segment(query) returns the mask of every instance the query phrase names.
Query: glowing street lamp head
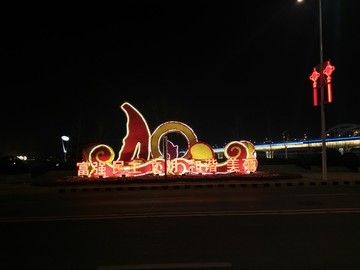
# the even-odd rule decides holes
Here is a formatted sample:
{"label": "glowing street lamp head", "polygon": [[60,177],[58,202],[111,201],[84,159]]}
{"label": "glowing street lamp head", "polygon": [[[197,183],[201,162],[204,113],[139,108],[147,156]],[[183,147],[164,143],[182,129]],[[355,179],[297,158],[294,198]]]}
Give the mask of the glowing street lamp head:
{"label": "glowing street lamp head", "polygon": [[64,135],[65,136],[61,136],[62,141],[68,141],[71,139],[69,137]]}
{"label": "glowing street lamp head", "polygon": [[67,155],[68,141],[71,139],[67,136],[63,135],[62,137],[61,135],[61,139],[64,156],[64,160],[66,163],[67,159],[67,156],[65,155]]}

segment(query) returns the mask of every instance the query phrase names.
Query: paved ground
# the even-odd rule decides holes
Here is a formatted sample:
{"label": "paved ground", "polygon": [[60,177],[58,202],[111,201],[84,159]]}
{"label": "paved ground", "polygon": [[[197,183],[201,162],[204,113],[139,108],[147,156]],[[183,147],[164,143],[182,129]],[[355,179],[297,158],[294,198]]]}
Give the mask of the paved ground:
{"label": "paved ground", "polygon": [[[295,165],[264,165],[260,167],[259,166],[259,170],[270,171],[290,172],[297,173],[301,174],[304,179],[322,181],[323,177],[322,168],[313,166],[310,170],[299,167]],[[346,168],[342,167],[328,167],[327,172],[327,179],[330,180],[360,180],[360,169],[356,172]]]}
{"label": "paved ground", "polygon": [[202,178],[196,179],[192,178],[188,179],[160,179],[156,180],[142,179],[138,181],[131,181],[128,179],[120,179],[116,181],[96,181],[68,183],[68,179],[76,176],[76,172],[72,171],[52,171],[35,177],[30,174],[12,175],[0,175],[0,192],[29,192],[32,190],[38,191],[57,188],[60,192],[73,192],[77,190],[84,191],[94,190],[98,191],[105,190],[114,190],[151,189],[162,188],[191,188],[234,187],[239,187],[243,188],[250,187],[278,187],[301,186],[319,186],[342,185],[360,186],[360,171],[355,172],[341,167],[328,167],[327,174],[327,181],[323,180],[322,168],[317,167],[313,167],[309,170],[293,165],[268,165],[259,167],[256,174],[245,177],[224,178],[226,177],[207,179]]}
{"label": "paved ground", "polygon": [[[322,167],[311,167],[311,169],[307,169],[294,165],[263,165],[258,168],[257,172],[271,172],[280,174],[285,176],[284,180],[287,175],[291,175],[296,174],[300,175],[304,178],[314,180],[322,180],[323,178]],[[76,171],[51,171],[37,176],[33,176],[29,173],[24,174],[0,175],[0,183],[13,182],[11,183],[20,182],[36,182],[37,180],[50,179],[62,179],[70,177],[76,177]],[[360,169],[356,172],[346,168],[342,167],[328,167],[327,174],[328,180],[338,180],[339,178],[343,178],[360,180]]]}

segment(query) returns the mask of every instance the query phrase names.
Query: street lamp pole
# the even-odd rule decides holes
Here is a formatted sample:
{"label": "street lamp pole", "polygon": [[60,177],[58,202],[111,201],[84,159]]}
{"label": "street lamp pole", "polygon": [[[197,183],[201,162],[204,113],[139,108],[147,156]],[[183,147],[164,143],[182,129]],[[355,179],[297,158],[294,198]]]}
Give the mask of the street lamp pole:
{"label": "street lamp pole", "polygon": [[67,162],[67,157],[68,143],[70,139],[69,137],[64,135],[65,136],[61,136],[62,145],[64,156],[64,162]]}
{"label": "street lamp pole", "polygon": [[323,47],[322,14],[322,2],[323,1],[319,0],[319,33],[320,55],[320,91],[321,99],[320,103],[321,115],[321,127],[322,149],[322,177],[325,182],[327,179],[327,164],[326,143],[326,135],[325,122],[325,118],[324,99],[325,101],[324,92],[323,70]]}
{"label": "street lamp pole", "polygon": [[[321,124],[321,128],[322,150],[322,178],[325,182],[327,179],[327,164],[326,143],[326,139],[325,118],[325,113],[324,104],[325,100],[324,91],[324,85],[323,58],[323,41],[322,20],[322,2],[323,1],[319,0],[318,4],[319,6],[319,35],[320,57],[320,96]],[[299,2],[303,2],[303,0],[296,0]]]}
{"label": "street lamp pole", "polygon": [[164,173],[165,178],[167,178],[167,172],[168,168],[167,164],[168,148],[168,137],[166,136],[164,136],[163,143],[163,148],[164,164],[164,171],[165,175]]}

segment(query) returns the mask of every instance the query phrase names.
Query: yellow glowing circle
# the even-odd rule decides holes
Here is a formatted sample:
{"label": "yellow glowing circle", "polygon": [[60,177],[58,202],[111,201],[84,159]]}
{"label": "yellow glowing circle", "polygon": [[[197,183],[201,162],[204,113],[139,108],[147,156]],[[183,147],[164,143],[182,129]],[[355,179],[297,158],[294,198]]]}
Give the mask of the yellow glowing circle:
{"label": "yellow glowing circle", "polygon": [[[179,133],[183,135],[187,141],[188,145],[188,149],[191,144],[192,144],[197,142],[197,138],[195,134],[191,128],[185,124],[180,122],[174,121],[170,121],[164,123],[157,127],[151,136],[150,141],[151,147],[151,151],[153,158],[158,158],[162,156],[162,154],[160,150],[160,143],[162,138],[166,135],[173,132]],[[187,150],[183,157],[189,159],[190,155]]]}
{"label": "yellow glowing circle", "polygon": [[202,142],[199,142],[192,145],[191,144],[190,151],[191,157],[192,159],[201,160],[205,160],[214,158],[214,153],[210,145],[207,144]]}

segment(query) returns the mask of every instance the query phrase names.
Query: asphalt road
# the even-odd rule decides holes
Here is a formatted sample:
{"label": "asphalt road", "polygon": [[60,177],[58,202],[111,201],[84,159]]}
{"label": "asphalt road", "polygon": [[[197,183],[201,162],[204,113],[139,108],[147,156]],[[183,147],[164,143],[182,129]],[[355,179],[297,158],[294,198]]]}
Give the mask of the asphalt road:
{"label": "asphalt road", "polygon": [[307,176],[299,179],[271,181],[271,185],[260,184],[254,185],[253,181],[237,182],[224,185],[200,183],[164,185],[138,185],[131,188],[118,189],[115,185],[110,188],[83,187],[34,186],[26,177],[3,181],[0,187],[0,226],[2,249],[0,256],[0,269],[108,270],[123,269],[314,269],[360,269],[360,263],[360,204],[359,173],[347,172],[336,172],[329,174],[329,180],[326,185],[321,182],[321,172],[309,172]]}

